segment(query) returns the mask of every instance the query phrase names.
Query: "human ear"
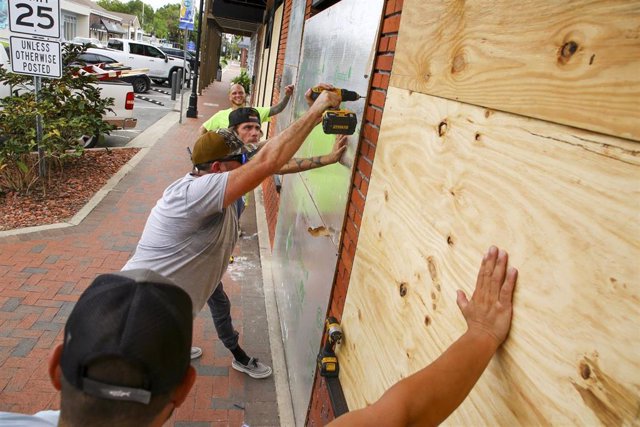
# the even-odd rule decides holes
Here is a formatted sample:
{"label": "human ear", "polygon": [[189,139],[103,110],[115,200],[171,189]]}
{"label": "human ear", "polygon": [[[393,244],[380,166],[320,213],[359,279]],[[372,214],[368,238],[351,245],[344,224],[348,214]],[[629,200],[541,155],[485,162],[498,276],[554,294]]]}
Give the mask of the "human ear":
{"label": "human ear", "polygon": [[52,384],[57,391],[61,390],[61,374],[60,362],[62,354],[63,344],[58,344],[51,353],[49,357],[48,366],[48,370],[50,378]]}

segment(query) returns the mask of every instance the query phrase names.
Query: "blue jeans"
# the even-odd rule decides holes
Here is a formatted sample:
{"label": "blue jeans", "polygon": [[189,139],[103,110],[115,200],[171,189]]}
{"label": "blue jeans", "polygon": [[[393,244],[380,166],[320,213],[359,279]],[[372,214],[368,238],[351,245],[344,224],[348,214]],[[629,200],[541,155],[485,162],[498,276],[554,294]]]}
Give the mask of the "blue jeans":
{"label": "blue jeans", "polygon": [[219,338],[228,350],[233,350],[238,347],[239,334],[233,327],[230,311],[231,304],[227,295],[224,291],[222,282],[221,281],[207,301],[213,320],[213,322]]}

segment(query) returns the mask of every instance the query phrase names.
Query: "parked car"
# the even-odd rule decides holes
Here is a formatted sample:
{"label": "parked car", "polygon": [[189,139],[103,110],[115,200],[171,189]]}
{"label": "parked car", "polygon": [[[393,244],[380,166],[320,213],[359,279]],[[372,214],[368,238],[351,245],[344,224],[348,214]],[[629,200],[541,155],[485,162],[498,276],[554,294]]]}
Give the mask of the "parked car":
{"label": "parked car", "polygon": [[71,43],[78,44],[89,44],[91,48],[92,47],[101,48],[105,48],[106,46],[96,38],[74,37],[71,41]]}
{"label": "parked car", "polygon": [[[110,124],[116,129],[129,129],[137,127],[137,118],[133,117],[134,99],[134,93],[131,83],[120,81],[100,81],[96,83],[97,87],[101,89],[100,93],[102,98],[114,98],[114,105],[102,116],[102,120]],[[79,138],[79,142],[86,148],[92,148],[97,144],[100,135],[97,132],[92,135],[85,135]],[[10,59],[4,49],[0,49],[0,64],[4,67],[10,68]],[[6,85],[0,84],[0,98],[12,96],[12,88]]]}
{"label": "parked car", "polygon": [[[108,40],[108,49],[103,49],[91,48],[87,49],[87,53],[95,53],[108,56],[134,69],[139,69],[144,68],[148,69],[147,75],[153,80],[159,82],[167,82],[171,84],[172,77],[178,70],[183,68],[183,63],[175,58],[169,56],[151,44],[143,42],[124,39],[112,39]],[[187,73],[190,73],[190,66],[187,61]]]}
{"label": "parked car", "polygon": [[84,65],[89,64],[93,65],[98,64],[105,64],[104,67],[105,70],[131,70],[131,66],[126,66],[112,58],[105,55],[93,53],[86,53],[86,52],[77,56],[76,60],[68,65]]}
{"label": "parked car", "polygon": [[[126,66],[112,58],[108,56],[96,53],[85,52],[79,55],[74,62],[68,65],[75,66],[83,66],[87,64],[106,64],[101,67],[105,70],[114,71],[122,71],[131,70],[131,66]],[[145,93],[151,88],[151,81],[147,74],[143,73],[138,73],[138,74],[126,76],[121,76],[120,80],[131,83],[135,93]]]}
{"label": "parked car", "polygon": [[[169,56],[184,60],[184,50],[179,48],[167,47],[160,46],[159,49],[161,50]],[[192,70],[196,68],[196,63],[195,54],[190,51],[187,51],[186,59],[189,63]]]}

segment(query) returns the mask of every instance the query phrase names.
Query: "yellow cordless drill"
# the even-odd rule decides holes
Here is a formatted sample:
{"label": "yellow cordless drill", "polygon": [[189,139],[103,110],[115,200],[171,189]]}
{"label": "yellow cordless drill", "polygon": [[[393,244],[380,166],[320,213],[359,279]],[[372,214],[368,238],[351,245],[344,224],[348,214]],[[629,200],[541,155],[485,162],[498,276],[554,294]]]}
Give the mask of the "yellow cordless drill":
{"label": "yellow cordless drill", "polygon": [[342,338],[342,330],[337,320],[334,317],[330,316],[326,319],[325,325],[327,336],[324,347],[318,355],[317,359],[318,367],[321,376],[328,377],[337,377],[339,373],[339,366],[336,354],[335,353],[335,344],[339,342]]}
{"label": "yellow cordless drill", "polygon": [[[355,113],[349,110],[343,109],[337,110],[328,110],[324,112],[322,122],[323,130],[325,134],[339,134],[352,135],[355,131],[357,124],[357,117]],[[329,91],[335,92],[340,95],[343,101],[355,101],[365,97],[349,90],[336,88]],[[322,91],[327,90],[320,87],[315,87],[311,89],[311,98],[315,101]]]}

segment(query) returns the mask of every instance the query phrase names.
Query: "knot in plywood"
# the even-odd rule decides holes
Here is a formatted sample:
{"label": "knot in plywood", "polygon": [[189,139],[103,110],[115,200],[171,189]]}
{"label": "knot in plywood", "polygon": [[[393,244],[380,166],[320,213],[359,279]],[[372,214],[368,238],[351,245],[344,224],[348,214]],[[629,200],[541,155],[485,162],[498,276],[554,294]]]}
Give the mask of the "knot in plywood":
{"label": "knot in plywood", "polygon": [[569,40],[562,45],[559,50],[558,54],[558,58],[557,60],[560,65],[564,65],[569,63],[569,62],[578,51],[580,47],[578,43],[573,40]]}

